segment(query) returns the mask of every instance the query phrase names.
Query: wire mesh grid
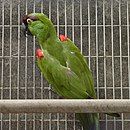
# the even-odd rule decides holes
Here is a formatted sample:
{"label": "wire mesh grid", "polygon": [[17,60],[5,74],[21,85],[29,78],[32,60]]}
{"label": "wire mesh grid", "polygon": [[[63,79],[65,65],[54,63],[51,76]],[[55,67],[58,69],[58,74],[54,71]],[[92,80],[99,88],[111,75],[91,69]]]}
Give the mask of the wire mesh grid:
{"label": "wire mesh grid", "polygon": [[[25,14],[33,12],[43,12],[51,19],[55,26],[58,34],[65,34],[74,41],[86,58],[92,71],[95,83],[95,87],[97,91],[97,97],[105,99],[130,99],[130,57],[129,59],[130,51],[130,2],[126,0],[81,0],[7,0],[1,0],[0,3],[0,94],[1,100],[4,99],[44,99],[59,98],[56,94],[51,91],[51,87],[42,76],[35,63],[35,50],[38,46],[37,41],[34,37],[29,36],[25,37],[23,33],[23,30],[20,24],[20,18]],[[54,114],[50,113],[49,114],[45,113],[37,114],[0,114],[0,129],[3,130],[70,130],[82,130],[80,123],[75,118],[74,114],[67,114],[58,113]],[[130,114],[122,114],[121,118],[115,118],[100,114],[100,120],[101,130],[130,130]]]}

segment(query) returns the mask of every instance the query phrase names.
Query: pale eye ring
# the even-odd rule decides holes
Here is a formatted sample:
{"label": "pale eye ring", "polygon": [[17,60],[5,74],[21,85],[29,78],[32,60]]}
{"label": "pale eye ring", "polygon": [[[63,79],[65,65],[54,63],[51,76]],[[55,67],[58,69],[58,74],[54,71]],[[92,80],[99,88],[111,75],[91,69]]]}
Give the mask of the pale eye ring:
{"label": "pale eye ring", "polygon": [[28,24],[32,22],[32,20],[28,18],[27,21]]}

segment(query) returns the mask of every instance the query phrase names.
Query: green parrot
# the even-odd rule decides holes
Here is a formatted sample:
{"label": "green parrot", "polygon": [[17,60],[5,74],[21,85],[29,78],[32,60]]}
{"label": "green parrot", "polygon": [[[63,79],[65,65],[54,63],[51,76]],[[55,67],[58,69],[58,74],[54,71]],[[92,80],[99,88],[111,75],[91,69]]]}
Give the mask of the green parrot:
{"label": "green parrot", "polygon": [[[83,99],[90,98],[90,95],[87,93],[85,88],[86,84],[83,82],[81,82],[80,77],[79,77],[68,67],[66,67],[60,64],[60,62],[51,55],[49,54],[47,50],[39,49],[37,49],[36,54],[37,60],[37,64],[44,76],[51,85],[52,83],[54,91],[56,91],[59,95],[65,97],[63,98],[72,99]],[[77,115],[83,125],[84,130],[99,130],[99,125],[98,114],[81,114],[81,113]]]}
{"label": "green parrot", "polygon": [[[71,69],[60,64],[60,62],[48,53],[47,50],[45,50],[37,49],[36,54],[37,60],[37,64],[44,76],[50,84],[52,84],[54,89],[60,96],[64,96],[65,98],[74,99],[82,99],[89,98],[89,94],[86,92],[85,85],[83,82],[80,82],[80,79]],[[83,86],[85,87],[81,87],[79,90],[79,86]]]}
{"label": "green parrot", "polygon": [[[40,46],[42,50],[45,50],[45,55],[44,57],[48,56],[48,62],[44,62],[47,61],[43,58],[42,60],[38,60],[38,65],[40,69],[41,70],[48,81],[48,82],[52,84],[54,89],[57,93],[65,98],[90,99],[95,99],[96,97],[96,93],[94,87],[94,83],[92,75],[90,70],[84,57],[80,52],[79,48],[75,46],[75,45],[70,39],[63,35],[60,35],[60,37],[57,36],[56,31],[51,21],[52,20],[49,20],[47,16],[42,13],[32,13],[23,17],[22,22],[25,28],[26,33],[34,35],[38,40]],[[84,130],[99,130],[99,123],[98,114],[94,113],[89,114],[89,113],[81,114],[76,114],[77,117],[81,122],[83,126]],[[57,65],[53,65],[57,67],[55,67],[55,71],[49,70],[51,71],[46,71],[48,70],[43,67],[48,66],[47,64],[59,64]],[[69,70],[69,72],[73,73],[73,77],[70,81],[69,78],[65,76],[65,70]],[[115,113],[111,113],[113,114],[108,114],[110,115],[119,117],[119,114]],[[59,69],[63,68],[64,72],[60,73],[58,70],[59,67]],[[65,87],[64,88],[59,85],[62,81]],[[69,91],[74,90],[73,94],[72,95],[70,91],[68,93],[67,88]],[[53,77],[57,76],[57,78],[55,78],[55,83]],[[69,85],[70,84],[72,85],[70,90]],[[57,75],[60,75],[59,78]]]}
{"label": "green parrot", "polygon": [[79,76],[80,76],[84,83],[85,82],[86,84],[86,89],[89,94],[91,98],[96,98],[96,95],[94,87],[92,75],[86,62],[86,61],[80,51],[70,39],[66,38],[62,35],[60,35],[60,39],[57,37],[55,29],[52,23],[47,17],[47,16],[41,13],[34,13],[24,17],[23,22],[25,26],[26,28],[27,26],[27,31],[33,35],[35,35],[37,38],[41,47],[41,48],[45,49],[53,56],[58,60],[59,60],[62,65],[67,66],[71,69]]}

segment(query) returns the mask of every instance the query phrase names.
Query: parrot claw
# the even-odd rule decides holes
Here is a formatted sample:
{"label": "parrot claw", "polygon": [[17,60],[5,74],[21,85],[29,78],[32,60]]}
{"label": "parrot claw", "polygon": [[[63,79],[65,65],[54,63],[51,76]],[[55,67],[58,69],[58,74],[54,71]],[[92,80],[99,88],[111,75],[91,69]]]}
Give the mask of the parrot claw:
{"label": "parrot claw", "polygon": [[62,96],[59,96],[59,99],[66,99]]}

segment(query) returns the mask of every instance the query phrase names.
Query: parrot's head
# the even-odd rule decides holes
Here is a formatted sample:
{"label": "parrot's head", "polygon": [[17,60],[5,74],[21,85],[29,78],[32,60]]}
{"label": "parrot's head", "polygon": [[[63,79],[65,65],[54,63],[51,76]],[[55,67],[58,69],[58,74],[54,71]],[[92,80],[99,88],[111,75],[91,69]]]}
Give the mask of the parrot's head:
{"label": "parrot's head", "polygon": [[22,19],[22,24],[25,30],[26,35],[27,34],[31,34],[35,36],[40,40],[44,41],[51,36],[57,35],[56,34],[56,32],[54,27],[52,23],[48,18],[47,16],[42,13],[32,13],[28,15],[25,15]]}

